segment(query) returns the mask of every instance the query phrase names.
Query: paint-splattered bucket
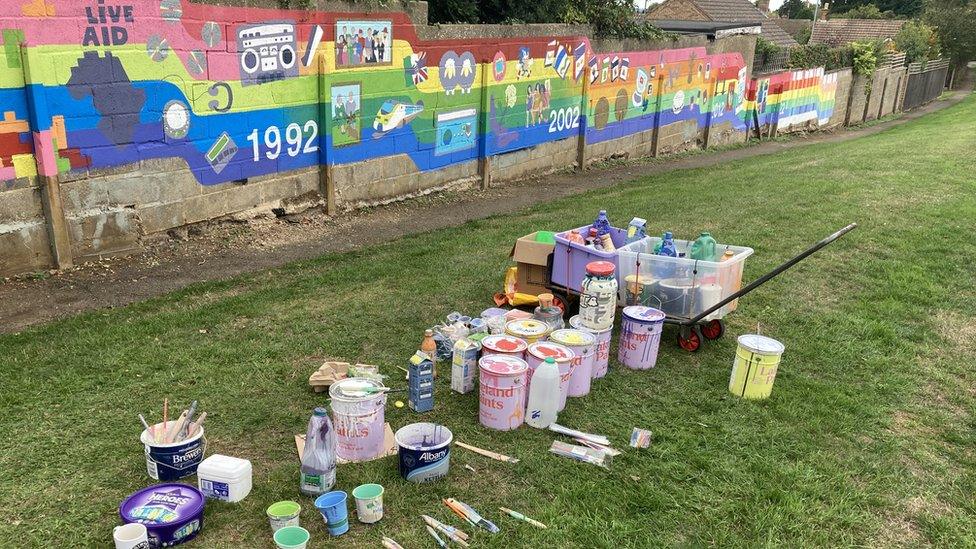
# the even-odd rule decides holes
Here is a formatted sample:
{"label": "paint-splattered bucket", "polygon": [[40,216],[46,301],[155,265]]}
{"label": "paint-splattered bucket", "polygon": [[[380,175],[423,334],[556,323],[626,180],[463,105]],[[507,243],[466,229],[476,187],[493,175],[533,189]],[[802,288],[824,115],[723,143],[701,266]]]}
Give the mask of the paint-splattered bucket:
{"label": "paint-splattered bucket", "polygon": [[334,425],[338,439],[337,456],[348,461],[365,461],[376,457],[383,453],[386,393],[374,392],[386,387],[380,382],[364,378],[348,378],[332,384],[329,391]]}
{"label": "paint-splattered bucket", "polygon": [[506,334],[520,338],[531,344],[545,339],[552,328],[549,324],[533,319],[510,320],[506,325]]}
{"label": "paint-splattered bucket", "polygon": [[480,378],[479,420],[482,425],[496,430],[510,430],[518,428],[524,421],[528,374],[528,366],[525,360],[511,355],[497,354],[482,357],[479,361]]}
{"label": "paint-splattered bucket", "polygon": [[566,403],[569,384],[572,374],[574,360],[576,355],[571,349],[563,345],[547,341],[530,344],[527,354],[527,361],[529,368],[527,390],[531,385],[531,381],[536,368],[544,362],[546,358],[553,358],[557,365],[560,378],[559,388],[561,393],[557,411],[562,411]]}
{"label": "paint-splattered bucket", "polygon": [[603,377],[608,373],[609,361],[610,343],[612,335],[612,327],[599,331],[591,330],[582,325],[581,318],[577,315],[570,318],[570,327],[593,334],[596,338],[596,354],[593,365],[592,376],[594,379]]}
{"label": "paint-splattered bucket", "polygon": [[640,306],[628,306],[623,309],[623,318],[618,346],[618,360],[626,367],[639,370],[653,368],[656,362],[665,314],[661,311],[652,307]]}
{"label": "paint-splattered bucket", "polygon": [[775,378],[785,347],[782,343],[769,337],[753,334],[740,335],[737,340],[738,345],[730,379],[729,389],[732,394],[748,399],[763,399],[770,396]]}
{"label": "paint-splattered bucket", "polygon": [[518,337],[504,334],[486,336],[482,341],[482,356],[497,354],[511,355],[524,360],[528,344],[525,340]]}
{"label": "paint-splattered bucket", "polygon": [[592,379],[592,370],[596,355],[596,337],[591,333],[575,329],[563,329],[554,331],[550,336],[549,341],[566,346],[574,352],[575,356],[572,362],[572,369],[567,392],[568,397],[581,397],[589,393]]}
{"label": "paint-splattered bucket", "polygon": [[450,456],[450,445],[453,439],[453,435],[449,429],[441,425],[430,423],[413,423],[399,429],[394,436],[398,446],[399,462],[399,473],[408,481],[420,483],[432,482],[444,477],[448,472]]}
{"label": "paint-splattered bucket", "polygon": [[[144,447],[148,475],[155,480],[164,481],[175,481],[196,474],[198,466],[204,457],[206,448],[206,440],[204,436],[204,428],[200,426],[199,431],[193,436],[182,441],[168,444],[155,441],[147,429],[142,432],[140,439]],[[176,420],[171,420],[166,425],[159,423],[153,427],[157,433],[166,432],[167,426],[172,426]]]}

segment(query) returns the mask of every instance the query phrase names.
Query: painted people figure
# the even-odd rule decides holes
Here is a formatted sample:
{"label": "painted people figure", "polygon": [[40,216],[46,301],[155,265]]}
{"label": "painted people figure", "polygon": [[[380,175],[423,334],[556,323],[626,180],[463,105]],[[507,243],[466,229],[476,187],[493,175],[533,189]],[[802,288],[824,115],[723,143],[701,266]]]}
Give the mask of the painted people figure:
{"label": "painted people figure", "polygon": [[355,36],[347,31],[344,31],[344,38],[346,50],[346,60],[347,64],[354,64],[355,46]]}
{"label": "painted people figure", "polygon": [[364,60],[364,63],[375,63],[374,50],[374,34],[372,29],[368,28],[365,35]]}
{"label": "painted people figure", "polygon": [[530,127],[530,124],[534,124],[533,99],[534,91],[531,84],[527,86],[526,103],[526,127]]}
{"label": "painted people figure", "polygon": [[362,29],[360,29],[357,34],[356,43],[357,41],[356,50],[356,63],[361,65],[364,61],[364,56],[363,58],[366,42],[363,33]]}
{"label": "painted people figure", "polygon": [[386,62],[386,43],[389,37],[388,29],[385,26],[382,31],[378,35],[377,48],[377,52],[378,62]]}
{"label": "painted people figure", "polygon": [[338,123],[338,128],[341,133],[346,134],[346,128],[345,124],[347,116],[346,107],[344,96],[341,94],[336,97],[336,103],[334,106],[334,121]]}
{"label": "painted people figure", "polygon": [[345,27],[342,34],[337,35],[336,40],[336,52],[337,58],[336,60],[337,66],[342,66],[346,64],[346,52],[345,31]]}

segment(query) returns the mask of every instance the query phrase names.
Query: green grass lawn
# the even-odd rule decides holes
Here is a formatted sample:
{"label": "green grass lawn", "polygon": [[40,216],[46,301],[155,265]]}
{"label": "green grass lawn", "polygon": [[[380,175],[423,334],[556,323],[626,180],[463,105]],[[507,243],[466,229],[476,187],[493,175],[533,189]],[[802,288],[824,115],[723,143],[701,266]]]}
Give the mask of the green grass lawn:
{"label": "green grass lawn", "polygon": [[[548,454],[553,434],[524,427],[514,432],[491,432],[477,423],[477,394],[452,394],[446,376],[439,380],[435,411],[422,415],[388,406],[387,419],[396,428],[415,421],[442,421],[463,441],[522,458],[518,465],[501,464],[456,448],[449,478],[432,485],[412,485],[399,478],[394,458],[338,468],[340,490],[375,481],[385,486],[386,517],[373,527],[357,524],[333,546],[378,547],[382,535],[391,535],[407,548],[433,547],[417,515],[424,512],[453,522],[439,499],[453,496],[477,507],[503,529],[495,536],[469,528],[475,547],[821,546],[976,545],[976,384],[973,365],[976,360],[976,131],[976,97],[961,104],[873,136],[842,144],[819,144],[711,168],[660,175],[539,206],[515,216],[498,217],[221,282],[208,283],[122,309],[91,313],[15,335],[0,336],[0,547],[108,545],[119,504],[127,494],[148,485],[137,413],[159,419],[164,396],[183,406],[198,398],[207,417],[208,452],[248,458],[254,465],[254,490],[241,504],[209,503],[197,547],[271,547],[265,507],[280,499],[298,499],[315,548],[329,545],[327,533],[310,500],[298,495],[298,462],[292,435],[303,431],[312,408],[327,401],[307,387],[307,376],[323,357],[380,364],[395,386],[404,387],[399,370],[419,344],[423,329],[455,310],[478,314],[500,287],[509,249],[516,237],[538,229],[560,230],[588,223],[601,207],[622,227],[634,215],[645,217],[653,233],[668,229],[685,239],[707,229],[721,242],[752,246],[744,279],[752,280],[823,236],[854,220],[860,228],[740,301],[725,338],[692,355],[676,348],[673,329],[667,327],[656,370],[623,372],[616,363],[588,397],[571,400],[558,422],[586,431],[607,434],[623,451],[608,471]],[[736,336],[758,327],[788,347],[770,400],[755,403],[734,398],[727,389]],[[652,447],[638,452],[625,445],[634,425],[654,430]],[[500,515],[499,504],[520,510],[550,525],[542,531]]]}

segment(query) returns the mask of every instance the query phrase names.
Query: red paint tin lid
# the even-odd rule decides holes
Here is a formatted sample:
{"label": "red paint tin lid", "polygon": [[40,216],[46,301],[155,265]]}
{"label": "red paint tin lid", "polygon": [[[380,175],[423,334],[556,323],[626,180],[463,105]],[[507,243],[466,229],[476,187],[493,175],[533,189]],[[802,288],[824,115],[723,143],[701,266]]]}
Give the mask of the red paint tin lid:
{"label": "red paint tin lid", "polygon": [[596,261],[586,264],[586,270],[588,274],[596,276],[612,276],[615,271],[615,266],[612,262],[604,261]]}
{"label": "red paint tin lid", "polygon": [[486,336],[482,341],[483,347],[492,351],[500,353],[520,353],[525,351],[529,344],[524,340],[520,338],[503,334]]}
{"label": "red paint tin lid", "polygon": [[518,375],[524,373],[528,368],[528,364],[523,360],[515,356],[502,354],[500,355],[488,355],[481,358],[478,362],[480,369],[498,375]]}
{"label": "red paint tin lid", "polygon": [[549,342],[540,342],[529,345],[528,352],[535,357],[541,360],[548,358],[553,358],[558,362],[563,362],[574,359],[576,355],[570,348],[560,344]]}

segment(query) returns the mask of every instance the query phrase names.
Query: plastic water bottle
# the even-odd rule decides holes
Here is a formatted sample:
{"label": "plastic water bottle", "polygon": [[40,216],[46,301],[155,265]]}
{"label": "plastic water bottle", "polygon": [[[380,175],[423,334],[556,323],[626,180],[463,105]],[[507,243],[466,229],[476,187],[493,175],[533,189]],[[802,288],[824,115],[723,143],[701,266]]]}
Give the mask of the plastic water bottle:
{"label": "plastic water bottle", "polygon": [[556,422],[560,396],[560,378],[557,363],[550,357],[537,367],[531,379],[526,416],[526,423],[533,427],[543,429]]}
{"label": "plastic water bottle", "polygon": [[716,242],[712,236],[707,232],[702,232],[699,237],[692,245],[690,252],[691,259],[710,261],[716,261]]}
{"label": "plastic water bottle", "polygon": [[673,238],[672,232],[668,231],[663,235],[659,250],[656,254],[660,255],[674,257],[678,257],[678,255]]}
{"label": "plastic water bottle", "polygon": [[301,466],[300,490],[302,494],[312,497],[316,497],[331,490],[336,481],[336,459],[337,437],[326,409],[321,407],[316,407],[309,421],[306,435],[306,439]]}
{"label": "plastic water bottle", "polygon": [[598,236],[602,236],[604,234],[609,234],[611,229],[611,225],[609,220],[607,214],[606,210],[600,210],[598,215],[591,226],[596,229]]}

